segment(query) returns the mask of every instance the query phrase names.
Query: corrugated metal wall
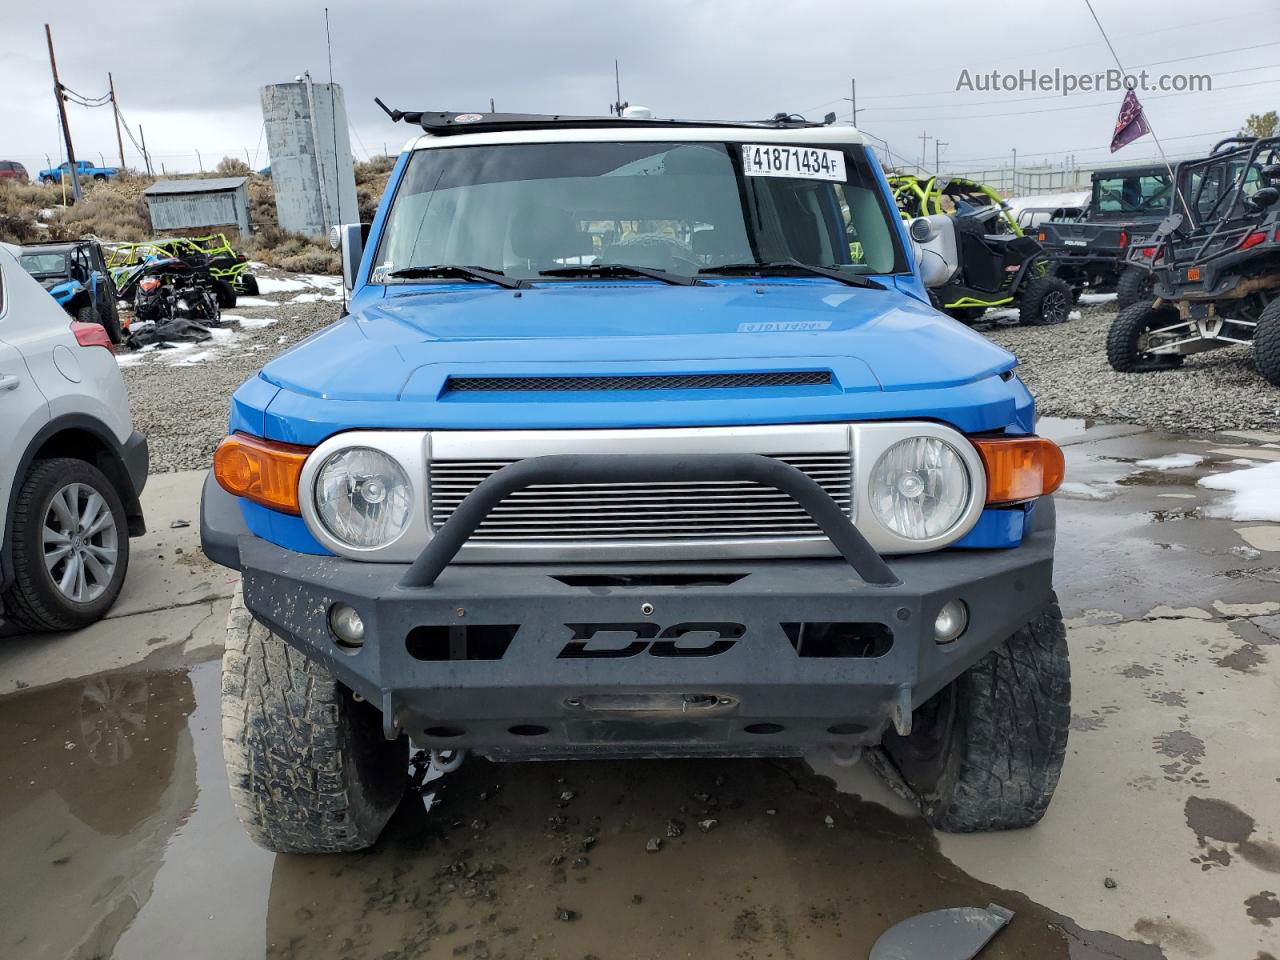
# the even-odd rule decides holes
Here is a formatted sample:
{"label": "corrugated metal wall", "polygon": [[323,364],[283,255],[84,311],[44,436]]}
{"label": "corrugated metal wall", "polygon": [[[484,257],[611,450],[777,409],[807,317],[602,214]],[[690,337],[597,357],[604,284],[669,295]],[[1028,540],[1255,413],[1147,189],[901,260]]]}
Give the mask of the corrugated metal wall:
{"label": "corrugated metal wall", "polygon": [[284,229],[313,236],[326,235],[334,224],[358,221],[358,208],[345,104],[341,86],[307,81],[269,85],[262,88],[262,104],[279,225]]}
{"label": "corrugated metal wall", "polygon": [[193,194],[159,194],[146,197],[153,229],[157,231],[182,230],[201,227],[236,225],[242,234],[248,234],[249,228],[247,191],[243,186],[235,190]]}

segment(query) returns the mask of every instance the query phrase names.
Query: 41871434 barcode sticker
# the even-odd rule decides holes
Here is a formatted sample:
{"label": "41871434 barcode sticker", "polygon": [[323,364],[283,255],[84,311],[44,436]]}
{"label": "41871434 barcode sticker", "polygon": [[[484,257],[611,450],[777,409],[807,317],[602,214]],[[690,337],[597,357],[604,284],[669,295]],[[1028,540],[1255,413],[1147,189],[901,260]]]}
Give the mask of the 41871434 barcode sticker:
{"label": "41871434 barcode sticker", "polygon": [[828,149],[780,145],[744,144],[742,148],[743,154],[743,168],[745,175],[818,179],[842,182],[846,180],[845,159],[842,151]]}

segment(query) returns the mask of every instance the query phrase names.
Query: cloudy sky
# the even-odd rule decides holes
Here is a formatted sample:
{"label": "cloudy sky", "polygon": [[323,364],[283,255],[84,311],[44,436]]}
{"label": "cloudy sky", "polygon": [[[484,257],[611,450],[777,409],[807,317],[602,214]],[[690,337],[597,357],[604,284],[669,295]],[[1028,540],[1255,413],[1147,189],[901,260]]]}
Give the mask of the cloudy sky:
{"label": "cloudy sky", "polygon": [[[398,150],[411,131],[391,123],[372,102],[375,95],[402,109],[486,110],[491,96],[501,111],[602,113],[613,100],[613,59],[620,60],[623,98],[670,117],[756,118],[787,110],[816,118],[831,110],[848,120],[850,78],[857,79],[859,126],[885,141],[895,155],[933,166],[936,140],[943,169],[970,170],[1001,164],[1016,148],[1019,166],[1074,157],[1081,166],[1104,160],[1122,93],[956,90],[961,76],[1028,70],[1092,73],[1114,65],[1083,0],[972,0],[964,5],[946,0],[785,0],[548,0],[478,3],[396,0],[330,0],[334,75],[345,88],[356,156]],[[290,80],[307,68],[319,80],[327,79],[323,3],[310,0],[170,0],[104,16],[102,3],[65,0],[39,5],[6,0],[0,54],[0,158],[21,160],[33,173],[60,148],[42,23],[51,23],[63,84],[90,98],[103,93],[112,70],[123,115],[136,136],[141,125],[154,160],[171,171],[197,170],[197,150],[207,168],[227,154],[268,164],[258,96],[262,84]],[[1246,115],[1280,107],[1280,2],[1265,0],[1213,5],[1199,0],[1093,0],[1121,60],[1131,72],[1211,74],[1212,92],[1141,94],[1149,119],[1171,158],[1192,154],[1238,128]],[[110,109],[68,108],[78,158],[118,160]],[[1136,160],[1155,155],[1150,137],[1123,150],[1115,159]],[[126,138],[126,161],[139,166],[138,154]]]}

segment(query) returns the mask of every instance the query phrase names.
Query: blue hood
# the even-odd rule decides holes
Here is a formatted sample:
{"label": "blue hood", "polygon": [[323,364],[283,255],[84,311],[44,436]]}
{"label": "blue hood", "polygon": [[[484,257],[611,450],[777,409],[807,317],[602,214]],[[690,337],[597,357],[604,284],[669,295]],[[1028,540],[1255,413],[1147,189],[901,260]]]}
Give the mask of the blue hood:
{"label": "blue hood", "polygon": [[[902,292],[849,287],[823,280],[791,280],[677,287],[646,283],[561,283],[520,291],[461,285],[363,290],[349,316],[270,361],[251,391],[257,410],[271,396],[262,431],[279,439],[313,443],[336,430],[358,426],[486,428],[724,424],[928,417],[954,423],[962,429],[1002,429],[1030,414],[1030,397],[1008,373],[1017,362],[1007,351]],[[699,390],[490,393],[450,391],[450,376],[539,376],[796,371],[830,371],[832,383],[825,386]]]}
{"label": "blue hood", "polygon": [[82,284],[76,280],[70,280],[56,283],[46,288],[52,297],[60,304],[64,304],[68,301],[83,288]]}

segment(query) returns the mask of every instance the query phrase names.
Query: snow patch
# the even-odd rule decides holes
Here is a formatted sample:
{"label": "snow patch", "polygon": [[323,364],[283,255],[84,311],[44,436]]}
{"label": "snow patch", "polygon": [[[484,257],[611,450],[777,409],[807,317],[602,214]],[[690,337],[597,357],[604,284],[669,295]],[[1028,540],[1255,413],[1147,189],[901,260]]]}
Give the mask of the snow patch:
{"label": "snow patch", "polygon": [[1113,484],[1094,484],[1078,481],[1068,481],[1061,484],[1056,493],[1069,499],[1100,500],[1110,500],[1118,494],[1118,488]]}
{"label": "snow patch", "polygon": [[257,283],[260,294],[291,292],[306,290],[311,285],[301,278],[257,277]]}
{"label": "snow patch", "polygon": [[1267,521],[1280,523],[1280,461],[1222,474],[1215,474],[1199,479],[1198,484],[1209,489],[1227,491],[1232,495],[1207,507],[1207,516],[1230,519],[1236,521]]}
{"label": "snow patch", "polygon": [[[279,318],[269,317],[247,317],[239,316],[234,318],[239,324],[242,329],[261,329],[275,324],[279,322]],[[224,315],[224,319],[228,319],[227,315]]]}
{"label": "snow patch", "polygon": [[1136,466],[1163,471],[1193,467],[1203,462],[1205,458],[1196,454],[1186,453],[1174,453],[1150,459],[1136,461]]}
{"label": "snow patch", "polygon": [[239,307],[272,307],[277,305],[276,301],[272,301],[261,297],[247,296],[238,296],[236,306]]}
{"label": "snow patch", "polygon": [[1078,300],[1079,303],[1088,305],[1115,301],[1118,295],[1114,292],[1109,293],[1085,293],[1081,294]]}

